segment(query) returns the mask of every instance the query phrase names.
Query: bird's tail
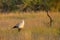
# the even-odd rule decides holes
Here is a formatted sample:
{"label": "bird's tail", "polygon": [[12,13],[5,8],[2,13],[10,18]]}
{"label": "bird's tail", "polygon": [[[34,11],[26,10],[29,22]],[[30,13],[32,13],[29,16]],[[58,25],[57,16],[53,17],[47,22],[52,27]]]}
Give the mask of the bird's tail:
{"label": "bird's tail", "polygon": [[17,26],[12,27],[15,28],[17,28]]}
{"label": "bird's tail", "polygon": [[17,27],[15,26],[14,26],[10,29],[15,29]]}

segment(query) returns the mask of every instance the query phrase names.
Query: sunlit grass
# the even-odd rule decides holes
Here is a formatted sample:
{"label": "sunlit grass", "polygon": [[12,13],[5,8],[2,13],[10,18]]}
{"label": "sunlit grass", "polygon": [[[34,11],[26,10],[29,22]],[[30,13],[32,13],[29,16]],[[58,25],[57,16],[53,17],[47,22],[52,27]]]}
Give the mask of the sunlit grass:
{"label": "sunlit grass", "polygon": [[[60,33],[59,28],[60,28],[60,18],[59,17],[60,17],[60,14],[59,13],[55,13],[55,12],[49,12],[49,14],[52,18],[53,19],[53,25],[50,27],[48,23],[49,23],[49,19],[48,16],[46,15],[46,12],[27,12],[25,13],[25,12],[22,12],[20,13],[20,12],[16,12],[16,13],[0,14],[0,35],[1,35],[0,37],[2,37],[1,39],[3,40],[7,40],[10,39],[10,40],[20,40],[21,39],[21,40],[28,40],[29,39],[29,40],[34,40],[35,38],[34,36],[36,36],[36,40],[45,40],[45,38],[48,38],[49,37],[51,40],[52,38],[50,38],[50,37],[54,37],[53,39],[57,38],[55,36],[58,36],[59,34]],[[17,29],[12,29],[12,27],[17,23],[21,21],[21,19],[24,19],[25,20],[25,26],[24,29],[21,30],[21,32],[18,32],[18,30]],[[16,39],[13,39],[16,38]],[[3,37],[5,37],[3,38]],[[11,37],[9,38],[9,37]],[[49,40],[49,39],[48,40]]]}

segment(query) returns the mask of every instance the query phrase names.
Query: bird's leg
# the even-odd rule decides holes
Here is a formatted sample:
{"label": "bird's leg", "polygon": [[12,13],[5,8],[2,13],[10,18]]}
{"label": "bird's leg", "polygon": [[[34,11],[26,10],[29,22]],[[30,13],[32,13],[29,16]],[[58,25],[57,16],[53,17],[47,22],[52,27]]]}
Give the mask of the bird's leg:
{"label": "bird's leg", "polygon": [[21,28],[18,28],[18,31],[21,31]]}

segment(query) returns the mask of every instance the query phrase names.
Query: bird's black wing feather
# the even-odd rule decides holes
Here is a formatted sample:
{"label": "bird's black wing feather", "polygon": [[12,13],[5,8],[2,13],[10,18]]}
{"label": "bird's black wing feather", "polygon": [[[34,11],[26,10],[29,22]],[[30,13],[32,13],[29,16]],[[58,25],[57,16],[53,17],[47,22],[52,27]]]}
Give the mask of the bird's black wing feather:
{"label": "bird's black wing feather", "polygon": [[13,28],[18,28],[19,24],[20,23],[16,24]]}
{"label": "bird's black wing feather", "polygon": [[18,26],[14,26],[13,28],[18,28]]}

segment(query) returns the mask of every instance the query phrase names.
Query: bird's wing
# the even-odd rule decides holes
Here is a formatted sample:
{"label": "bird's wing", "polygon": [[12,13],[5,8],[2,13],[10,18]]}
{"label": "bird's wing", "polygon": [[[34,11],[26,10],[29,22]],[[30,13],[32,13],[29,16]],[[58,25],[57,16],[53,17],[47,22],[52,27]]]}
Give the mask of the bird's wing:
{"label": "bird's wing", "polygon": [[19,23],[15,25],[15,26],[19,26]]}

